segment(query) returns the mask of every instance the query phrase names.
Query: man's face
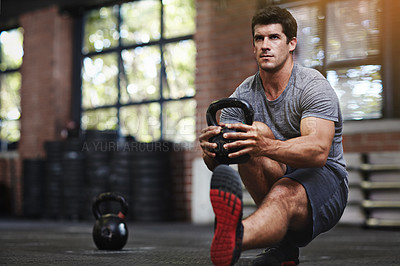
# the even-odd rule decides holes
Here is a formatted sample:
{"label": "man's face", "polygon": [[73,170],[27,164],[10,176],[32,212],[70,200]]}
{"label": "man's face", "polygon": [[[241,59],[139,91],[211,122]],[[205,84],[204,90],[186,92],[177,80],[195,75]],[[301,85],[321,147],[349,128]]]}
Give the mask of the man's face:
{"label": "man's face", "polygon": [[291,55],[290,52],[294,50],[298,40],[294,38],[287,44],[287,38],[283,31],[281,24],[269,24],[267,25],[255,25],[254,32],[253,48],[259,67],[263,70],[267,72],[273,72],[277,71],[282,68],[285,63]]}

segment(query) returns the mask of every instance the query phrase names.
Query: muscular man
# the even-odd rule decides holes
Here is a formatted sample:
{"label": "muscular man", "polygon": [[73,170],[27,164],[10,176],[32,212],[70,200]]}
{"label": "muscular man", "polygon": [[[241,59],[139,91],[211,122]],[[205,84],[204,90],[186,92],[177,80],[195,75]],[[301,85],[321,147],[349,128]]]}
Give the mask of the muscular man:
{"label": "muscular man", "polygon": [[[348,184],[342,145],[342,119],[337,96],[325,78],[316,70],[305,68],[294,63],[293,54],[296,47],[297,22],[287,10],[276,7],[268,7],[257,12],[252,21],[253,49],[259,68],[256,74],[247,78],[230,96],[248,101],[253,107],[255,114],[255,122],[251,125],[242,124],[243,114],[235,109],[224,109],[221,115],[221,124],[243,132],[228,133],[223,137],[237,140],[224,146],[227,150],[239,147],[239,151],[228,154],[233,158],[247,153],[252,157],[249,161],[238,166],[239,173],[226,165],[220,165],[214,160],[216,144],[207,141],[213,136],[219,134],[221,126],[211,126],[204,129],[199,137],[205,163],[213,173],[211,184],[210,197],[216,217],[215,233],[211,247],[211,259],[215,265],[234,265],[239,258],[241,251],[256,248],[268,248],[254,260],[254,265],[297,265],[299,261],[299,247],[305,246],[318,235],[331,229],[339,220],[347,202]],[[242,196],[240,177],[256,204],[258,210],[242,221]]]}

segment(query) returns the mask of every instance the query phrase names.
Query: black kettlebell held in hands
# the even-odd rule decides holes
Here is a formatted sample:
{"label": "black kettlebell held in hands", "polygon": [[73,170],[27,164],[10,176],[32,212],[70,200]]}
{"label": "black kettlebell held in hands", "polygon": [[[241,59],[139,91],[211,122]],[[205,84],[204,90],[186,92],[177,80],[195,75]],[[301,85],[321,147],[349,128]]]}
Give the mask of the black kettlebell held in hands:
{"label": "black kettlebell held in hands", "polygon": [[[124,220],[127,214],[128,210],[128,206],[124,198],[116,193],[107,192],[98,195],[93,203],[92,208],[96,221],[92,233],[94,242],[99,250],[119,250],[123,248],[127,241],[128,237],[128,229],[126,224]],[[100,204],[107,201],[115,201],[120,203],[121,207],[121,211],[117,214],[110,213],[108,214],[100,214]]]}
{"label": "black kettlebell held in hands", "polygon": [[[216,112],[221,109],[225,108],[229,108],[233,107],[242,109],[244,113],[245,123],[249,125],[252,125],[254,118],[254,112],[250,104],[246,101],[235,98],[225,98],[211,103],[207,111],[206,116],[207,124],[210,126],[219,126],[216,119]],[[216,155],[215,159],[222,164],[234,164],[243,163],[249,160],[250,156],[249,154],[245,154],[241,156],[234,158],[229,158],[228,155],[231,152],[235,152],[239,150],[237,149],[227,150],[223,148],[224,144],[236,141],[232,139],[227,139],[223,138],[223,133],[233,132],[237,132],[236,130],[225,128],[227,127],[222,127],[221,133],[209,139],[210,142],[217,143],[218,147],[214,151]]]}

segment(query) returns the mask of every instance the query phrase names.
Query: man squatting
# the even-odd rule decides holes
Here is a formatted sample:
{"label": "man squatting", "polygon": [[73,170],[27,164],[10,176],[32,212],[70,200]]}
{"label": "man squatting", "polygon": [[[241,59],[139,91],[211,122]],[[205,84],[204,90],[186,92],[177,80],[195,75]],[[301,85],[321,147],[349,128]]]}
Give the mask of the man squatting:
{"label": "man squatting", "polygon": [[[328,82],[318,71],[300,66],[294,62],[293,55],[297,42],[297,24],[291,13],[284,9],[274,6],[262,9],[255,14],[252,20],[253,46],[254,54],[259,68],[256,74],[249,77],[241,83],[230,97],[247,100],[252,106],[255,114],[253,125],[243,124],[243,112],[234,108],[223,109],[220,120],[220,126],[210,126],[202,130],[199,138],[205,164],[213,173],[211,181],[210,198],[216,218],[215,231],[211,247],[211,259],[215,265],[234,265],[240,257],[242,251],[257,248],[268,248],[254,259],[254,265],[297,265],[299,261],[299,247],[304,247],[320,234],[329,230],[339,221],[347,202],[348,192],[348,182],[342,144],[342,118],[337,96]],[[226,165],[219,164],[214,160],[216,144],[208,141],[220,132],[222,126],[241,131],[223,135],[228,139],[236,139],[231,143],[225,144],[224,148],[229,149],[239,148],[239,151],[230,153],[229,157],[234,158],[248,153],[251,157],[250,161],[238,165],[238,172]],[[242,194],[240,178],[254,200],[257,207],[256,211],[247,218],[242,220]]]}

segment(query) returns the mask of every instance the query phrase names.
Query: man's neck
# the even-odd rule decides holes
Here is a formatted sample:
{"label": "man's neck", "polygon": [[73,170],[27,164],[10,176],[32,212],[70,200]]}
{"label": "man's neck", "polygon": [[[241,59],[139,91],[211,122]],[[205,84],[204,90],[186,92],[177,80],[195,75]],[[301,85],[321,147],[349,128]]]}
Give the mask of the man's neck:
{"label": "man's neck", "polygon": [[289,81],[294,64],[293,60],[289,60],[282,68],[275,72],[268,72],[260,69],[260,76],[266,96],[268,100],[274,100],[278,98],[282,94],[286,87]]}

